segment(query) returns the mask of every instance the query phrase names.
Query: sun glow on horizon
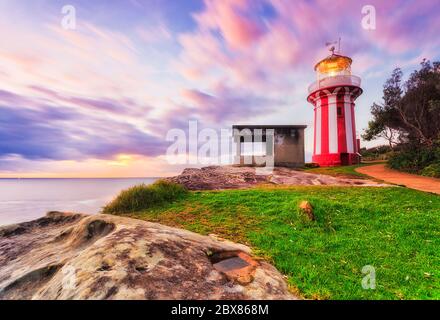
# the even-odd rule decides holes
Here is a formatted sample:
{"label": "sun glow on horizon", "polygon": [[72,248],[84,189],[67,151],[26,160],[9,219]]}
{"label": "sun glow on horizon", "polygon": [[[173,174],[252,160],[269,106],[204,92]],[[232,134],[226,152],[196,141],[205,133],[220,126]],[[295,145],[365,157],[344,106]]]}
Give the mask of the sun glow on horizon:
{"label": "sun glow on horizon", "polygon": [[152,157],[124,154],[120,154],[112,161],[101,159],[73,160],[56,161],[46,160],[39,161],[37,167],[33,161],[31,166],[27,169],[20,172],[9,171],[7,172],[0,172],[0,179],[33,178],[134,178],[155,177],[155,178],[172,176],[178,174],[183,170],[183,166],[168,166],[164,156]]}
{"label": "sun glow on horizon", "polygon": [[116,160],[112,161],[109,161],[108,164],[112,166],[120,166],[125,167],[129,166],[132,161],[134,158],[134,156],[126,154],[121,154],[116,157]]}

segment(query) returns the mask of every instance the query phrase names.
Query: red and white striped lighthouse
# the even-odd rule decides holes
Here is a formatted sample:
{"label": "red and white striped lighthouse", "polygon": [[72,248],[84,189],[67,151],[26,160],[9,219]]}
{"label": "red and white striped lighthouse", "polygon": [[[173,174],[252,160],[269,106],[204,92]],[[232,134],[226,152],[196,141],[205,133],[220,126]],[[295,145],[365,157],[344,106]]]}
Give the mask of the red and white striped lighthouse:
{"label": "red and white striped lighthouse", "polygon": [[351,68],[352,58],[333,53],[315,65],[315,70],[317,74],[317,81],[310,85],[309,90],[309,95],[307,99],[314,107],[314,148],[312,160],[322,166],[330,166],[347,165],[359,163],[360,159],[356,136],[355,115],[355,101],[362,93],[360,78],[351,74]]}

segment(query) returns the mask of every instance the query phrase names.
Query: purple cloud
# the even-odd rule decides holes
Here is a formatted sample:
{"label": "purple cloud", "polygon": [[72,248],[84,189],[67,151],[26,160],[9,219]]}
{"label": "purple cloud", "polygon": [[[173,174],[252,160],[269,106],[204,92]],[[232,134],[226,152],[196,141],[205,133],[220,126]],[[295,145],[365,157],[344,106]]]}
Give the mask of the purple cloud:
{"label": "purple cloud", "polygon": [[195,113],[200,116],[200,118],[209,120],[213,123],[223,123],[226,121],[241,119],[246,118],[250,115],[255,116],[263,114],[278,107],[284,103],[278,99],[272,99],[250,93],[242,92],[221,86],[216,88],[215,94],[210,94],[197,90],[183,90],[182,95],[195,110]]}
{"label": "purple cloud", "polygon": [[93,114],[86,115],[72,108],[62,106],[40,105],[38,109],[28,109],[22,106],[28,99],[2,90],[0,96],[11,103],[18,103],[13,106],[0,105],[0,157],[10,155],[18,155],[28,159],[47,159],[60,160],[96,158],[103,159],[109,159],[117,154],[124,153],[154,156],[162,154],[165,150],[166,145],[164,140],[143,131],[131,124],[108,118],[103,118]]}

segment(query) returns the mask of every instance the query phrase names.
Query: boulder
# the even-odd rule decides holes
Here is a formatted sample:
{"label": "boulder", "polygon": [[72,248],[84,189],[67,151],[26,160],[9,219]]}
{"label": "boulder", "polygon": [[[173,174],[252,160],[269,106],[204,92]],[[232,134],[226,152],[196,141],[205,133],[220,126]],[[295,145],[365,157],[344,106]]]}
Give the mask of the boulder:
{"label": "boulder", "polygon": [[255,169],[250,167],[222,166],[208,166],[210,167],[196,168],[187,168],[179,175],[175,177],[167,178],[167,180],[183,185],[190,190],[206,190],[229,189],[236,189],[245,188],[253,185],[269,183],[266,176],[256,174]]}
{"label": "boulder", "polygon": [[295,299],[296,297],[289,292],[284,277],[271,265],[252,256],[251,250],[243,245],[149,222],[122,217],[100,214],[91,216],[80,214],[50,212],[43,218],[29,222],[0,228],[0,299],[219,299]]}

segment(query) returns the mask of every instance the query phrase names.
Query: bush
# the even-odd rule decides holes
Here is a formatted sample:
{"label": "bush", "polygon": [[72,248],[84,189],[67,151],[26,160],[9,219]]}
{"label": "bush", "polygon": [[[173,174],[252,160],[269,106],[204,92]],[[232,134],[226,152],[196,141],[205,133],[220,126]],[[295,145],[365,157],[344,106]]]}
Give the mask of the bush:
{"label": "bush", "polygon": [[440,178],[440,163],[434,163],[424,168],[421,173],[422,175],[430,177]]}
{"label": "bush", "polygon": [[141,184],[122,191],[119,195],[103,208],[102,212],[110,214],[125,213],[134,212],[143,210],[182,198],[188,193],[187,189],[181,185],[163,180],[159,180],[150,185]]}
{"label": "bush", "polygon": [[380,145],[382,146],[373,147],[368,149],[366,148],[361,148],[360,153],[362,156],[362,160],[366,161],[381,160],[387,160],[389,157],[392,151],[391,147],[384,145]]}
{"label": "bush", "polygon": [[[430,147],[424,147],[420,146],[408,145],[403,148],[398,152],[393,152],[389,159],[388,164],[391,168],[412,173],[422,174],[425,169],[427,173],[432,173],[440,163],[440,147],[436,146]],[[427,169],[432,165],[434,166],[430,169]]]}

